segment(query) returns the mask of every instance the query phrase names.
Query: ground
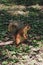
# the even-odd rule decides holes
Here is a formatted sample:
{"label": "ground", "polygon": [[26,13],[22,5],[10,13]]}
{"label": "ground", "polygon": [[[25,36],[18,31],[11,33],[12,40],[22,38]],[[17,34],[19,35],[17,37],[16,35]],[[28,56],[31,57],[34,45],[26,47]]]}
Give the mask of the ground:
{"label": "ground", "polygon": [[[14,45],[9,45],[1,47],[0,48],[0,52],[1,50],[0,55],[0,65],[43,65],[43,6],[36,5],[32,6],[34,5],[30,6],[26,6],[20,5],[9,4],[11,5],[0,4],[0,15],[1,13],[0,18],[0,22],[1,20],[0,24],[2,25],[2,27],[0,26],[0,32],[1,36],[0,34],[0,39],[2,39],[6,31],[7,26],[5,25],[6,27],[6,29],[3,25],[5,24],[8,24],[9,22],[14,21],[15,23],[15,21],[19,23],[20,23],[24,21],[28,23],[29,23],[29,24],[31,27],[31,31],[29,33],[29,37],[30,39],[31,43],[25,44],[21,43],[23,44],[21,44],[17,47]],[[40,36],[40,39],[36,40],[38,39],[33,39],[32,38],[36,36]],[[3,23],[4,22],[6,23]],[[32,39],[32,42],[31,40]]]}

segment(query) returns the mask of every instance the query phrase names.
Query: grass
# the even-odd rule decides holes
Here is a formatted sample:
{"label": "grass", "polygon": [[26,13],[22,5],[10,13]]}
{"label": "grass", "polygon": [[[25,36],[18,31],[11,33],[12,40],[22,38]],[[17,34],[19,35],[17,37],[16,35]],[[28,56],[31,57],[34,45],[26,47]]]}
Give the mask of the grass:
{"label": "grass", "polygon": [[[28,17],[26,16],[20,15],[16,15],[12,16],[5,10],[1,10],[0,13],[1,13],[0,18],[0,33],[2,38],[4,34],[7,30],[7,27],[9,23],[10,20],[15,21],[15,20],[18,21],[20,20],[21,22],[24,21],[25,21],[25,23],[31,24],[29,25],[33,28],[31,28],[31,32],[38,34],[39,34],[43,35],[43,13],[41,13],[41,12],[36,10],[36,12],[33,8],[32,11],[30,8],[30,14],[29,12]],[[28,9],[28,11],[29,11],[29,10]],[[39,31],[39,29],[40,29],[40,30]]]}
{"label": "grass", "polygon": [[[37,36],[38,35],[42,37],[40,40],[40,41],[42,41],[43,39],[43,12],[41,12],[41,11],[37,9],[31,8],[26,9],[26,11],[29,11],[28,16],[22,15],[18,14],[20,15],[10,15],[12,14],[8,13],[8,9],[6,9],[6,7],[0,10],[0,40],[2,40],[4,36],[7,31],[8,23],[9,25],[10,20],[15,21],[16,19],[17,23],[19,20],[20,22],[24,21],[24,22],[29,24],[31,26],[31,30],[29,32],[29,38],[31,39],[33,37]],[[18,56],[20,52],[22,55],[22,53],[26,54],[24,53],[29,53],[30,51],[30,49],[28,45],[24,46],[22,44],[17,47],[14,45],[9,45],[2,47],[4,48],[0,47],[0,50],[1,54],[0,61],[2,61],[2,58],[7,55],[8,56],[8,53],[9,52],[10,50],[9,56],[11,55],[11,57],[14,55]],[[18,59],[14,58],[16,59],[13,59],[8,57],[8,59],[7,60],[5,59],[3,60],[2,65],[7,65],[9,61],[10,62],[14,62],[14,63],[18,62]],[[32,46],[36,48],[40,46],[36,43],[39,41],[39,40],[33,39],[35,40],[32,40]],[[7,51],[8,49],[8,51],[7,53],[6,49]]]}

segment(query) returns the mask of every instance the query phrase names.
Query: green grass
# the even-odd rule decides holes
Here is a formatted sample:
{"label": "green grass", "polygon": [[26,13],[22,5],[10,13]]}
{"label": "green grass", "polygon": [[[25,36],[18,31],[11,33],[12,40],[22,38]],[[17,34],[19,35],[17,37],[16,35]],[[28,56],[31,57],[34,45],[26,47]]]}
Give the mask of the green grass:
{"label": "green grass", "polygon": [[[33,37],[37,36],[38,35],[41,36],[41,39],[40,40],[37,40],[35,39],[30,42],[32,43],[32,46],[36,48],[40,46],[37,44],[38,41],[43,41],[43,13],[36,9],[33,8],[28,8],[28,9],[26,9],[26,11],[29,11],[28,16],[24,16],[24,15],[12,15],[8,13],[6,9],[0,10],[0,40],[2,40],[3,39],[6,32],[7,32],[7,28],[10,20],[15,21],[16,20],[17,22],[20,21],[21,22],[24,21],[25,23],[28,23],[31,26],[31,30],[29,31],[29,38],[31,39]],[[15,45],[8,45],[3,47],[3,48],[2,47],[0,47],[0,51],[3,54],[0,56],[0,60],[2,61],[3,56],[6,56],[7,54],[6,48],[8,50],[8,53],[10,51],[12,57],[13,55],[16,55],[17,56],[19,53],[24,53],[25,54],[25,53],[29,53],[30,49],[29,47],[26,43],[26,46],[24,46],[21,44],[17,47]],[[3,60],[2,65],[7,65],[8,61],[10,62],[11,61],[15,63],[15,62],[18,62],[18,59],[12,59],[12,58],[8,58],[7,60],[5,59],[6,61]],[[5,48],[3,49],[3,48]],[[7,23],[7,24],[6,24]]]}
{"label": "green grass", "polygon": [[[27,10],[31,12],[28,14],[28,18],[27,16],[19,15],[16,16],[16,15],[11,16],[6,10],[1,10],[0,13],[1,11],[0,20],[0,34],[4,35],[4,34],[7,30],[7,25],[8,27],[9,20],[11,20],[16,21],[14,20],[19,21],[19,20],[22,21],[20,22],[25,21],[25,23],[27,23],[31,25],[31,32],[33,32],[37,34],[42,34],[43,36],[43,13],[40,13],[42,12],[35,10],[34,8],[29,10]],[[7,24],[6,25],[6,23],[7,23]],[[39,29],[40,29],[40,30],[39,31]]]}

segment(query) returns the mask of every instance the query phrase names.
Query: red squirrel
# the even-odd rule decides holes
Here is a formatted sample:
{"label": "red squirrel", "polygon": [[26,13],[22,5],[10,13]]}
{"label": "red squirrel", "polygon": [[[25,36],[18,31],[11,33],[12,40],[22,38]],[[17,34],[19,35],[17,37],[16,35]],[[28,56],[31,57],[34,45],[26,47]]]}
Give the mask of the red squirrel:
{"label": "red squirrel", "polygon": [[[27,32],[30,30],[30,26],[28,25],[24,25],[24,27],[22,27],[19,29],[18,30],[18,25],[13,23],[10,23],[8,27],[8,31],[11,32],[12,32],[12,36],[13,40],[17,43],[15,44],[19,44],[24,40],[28,38]],[[15,35],[14,33],[15,30]]]}

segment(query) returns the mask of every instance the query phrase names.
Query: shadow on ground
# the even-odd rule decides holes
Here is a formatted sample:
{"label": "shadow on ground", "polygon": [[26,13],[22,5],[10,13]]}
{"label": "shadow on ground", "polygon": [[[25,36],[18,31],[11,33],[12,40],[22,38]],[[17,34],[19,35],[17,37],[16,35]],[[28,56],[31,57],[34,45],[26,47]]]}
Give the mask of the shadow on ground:
{"label": "shadow on ground", "polygon": [[35,0],[37,1],[31,0],[32,1],[28,0],[0,0],[0,3],[3,4],[7,5],[11,4],[22,5],[26,5],[26,6],[38,4],[43,5],[43,1],[41,0]]}

